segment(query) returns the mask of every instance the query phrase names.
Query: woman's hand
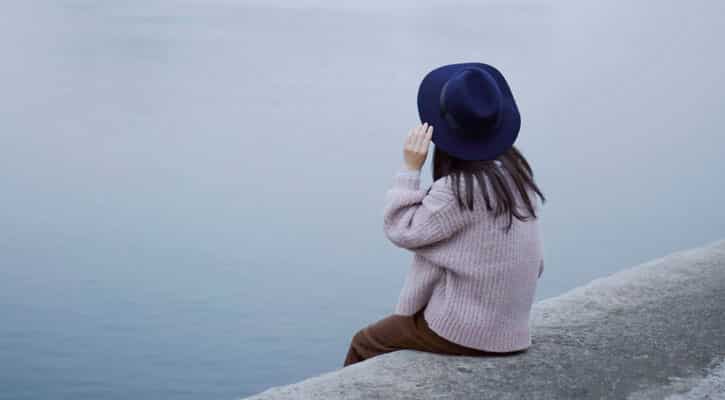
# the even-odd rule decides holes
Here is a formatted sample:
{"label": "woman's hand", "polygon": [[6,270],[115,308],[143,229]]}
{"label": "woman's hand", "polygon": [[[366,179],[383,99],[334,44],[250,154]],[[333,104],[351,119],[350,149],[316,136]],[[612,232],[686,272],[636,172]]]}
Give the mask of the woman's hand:
{"label": "woman's hand", "polygon": [[406,139],[404,147],[404,167],[410,170],[420,170],[422,167],[426,159],[430,142],[432,137],[433,127],[426,122],[412,129]]}

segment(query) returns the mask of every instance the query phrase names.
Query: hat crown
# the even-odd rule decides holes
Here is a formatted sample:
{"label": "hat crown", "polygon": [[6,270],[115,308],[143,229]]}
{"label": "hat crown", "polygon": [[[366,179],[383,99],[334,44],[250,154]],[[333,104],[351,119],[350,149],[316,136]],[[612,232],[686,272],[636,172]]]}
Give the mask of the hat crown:
{"label": "hat crown", "polygon": [[469,136],[478,136],[485,135],[497,126],[500,121],[502,106],[502,93],[494,77],[486,71],[480,68],[471,67],[462,70],[453,75],[446,81],[441,90],[440,103],[441,115],[447,119],[452,128],[462,135]]}
{"label": "hat crown", "polygon": [[507,81],[499,70],[491,65],[479,62],[461,62],[438,66],[426,73],[419,86],[417,97],[417,104],[420,121],[427,122],[435,127],[431,140],[437,147],[455,157],[465,160],[493,160],[511,148],[518,135],[521,124],[521,120],[517,105]]}

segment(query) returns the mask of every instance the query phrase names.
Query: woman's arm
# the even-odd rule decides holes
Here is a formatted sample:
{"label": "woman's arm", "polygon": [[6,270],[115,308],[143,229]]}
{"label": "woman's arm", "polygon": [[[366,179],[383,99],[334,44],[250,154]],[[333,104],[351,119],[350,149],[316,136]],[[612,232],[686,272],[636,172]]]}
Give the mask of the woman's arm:
{"label": "woman's arm", "polygon": [[465,222],[460,218],[455,218],[457,215],[452,208],[456,205],[454,196],[442,180],[433,184],[429,192],[420,188],[420,171],[402,168],[394,175],[392,187],[386,192],[386,201],[384,209],[384,232],[387,238],[398,247],[414,250],[424,246],[428,246],[446,239],[462,228]]}
{"label": "woman's arm", "polygon": [[449,212],[454,204],[454,196],[443,183],[443,178],[433,183],[429,191],[420,190],[420,170],[426,159],[432,136],[433,127],[426,122],[412,129],[406,139],[404,146],[404,162],[399,171],[395,174],[392,187],[387,191],[384,212],[384,231],[389,240],[400,247],[412,250],[433,244],[447,238],[463,226],[460,218],[454,218],[454,213]]}

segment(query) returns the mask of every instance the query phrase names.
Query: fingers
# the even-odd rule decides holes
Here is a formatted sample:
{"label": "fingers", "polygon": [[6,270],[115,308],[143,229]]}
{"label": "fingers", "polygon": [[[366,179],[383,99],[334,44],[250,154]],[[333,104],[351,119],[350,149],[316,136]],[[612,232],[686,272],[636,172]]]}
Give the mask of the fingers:
{"label": "fingers", "polygon": [[419,132],[419,127],[417,126],[411,129],[408,136],[406,140],[406,148],[413,151],[417,150],[418,146]]}
{"label": "fingers", "polygon": [[433,126],[426,122],[411,129],[405,143],[405,147],[409,149],[420,153],[424,153],[426,152],[432,138]]}
{"label": "fingers", "polygon": [[416,133],[416,129],[415,127],[410,130],[405,142],[405,147],[409,149],[412,149],[414,145],[415,133]]}
{"label": "fingers", "polygon": [[417,127],[416,150],[417,148],[418,152],[423,153],[427,151],[430,141],[431,136],[432,138],[432,126],[426,122]]}
{"label": "fingers", "polygon": [[420,125],[415,128],[415,133],[413,141],[413,148],[417,151],[419,151],[421,143],[421,139],[422,125]]}

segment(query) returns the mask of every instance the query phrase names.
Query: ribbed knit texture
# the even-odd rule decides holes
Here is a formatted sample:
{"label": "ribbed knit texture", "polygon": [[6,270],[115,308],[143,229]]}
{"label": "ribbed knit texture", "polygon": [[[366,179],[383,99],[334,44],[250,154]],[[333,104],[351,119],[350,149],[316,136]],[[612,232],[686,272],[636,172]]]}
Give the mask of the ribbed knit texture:
{"label": "ribbed knit texture", "polygon": [[[394,175],[392,187],[387,191],[384,212],[384,232],[388,239],[397,246],[414,252],[412,263],[405,279],[394,314],[411,315],[427,304],[423,316],[433,331],[452,342],[465,346],[488,351],[505,352],[523,349],[531,345],[529,317],[538,279],[543,271],[543,251],[538,218],[523,222],[514,217],[510,232],[504,231],[509,219],[506,214],[494,219],[492,212],[486,210],[480,186],[474,178],[474,211],[459,208],[447,176],[432,183],[429,193],[420,188],[420,172],[401,169]],[[538,197],[530,189],[529,196],[533,202],[538,217],[541,209]],[[487,189],[494,207],[493,191],[487,181]],[[509,183],[513,183],[510,176],[500,167]],[[460,180],[461,194],[465,192],[465,184]],[[526,210],[522,203],[518,203],[524,214]]]}

